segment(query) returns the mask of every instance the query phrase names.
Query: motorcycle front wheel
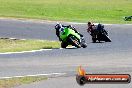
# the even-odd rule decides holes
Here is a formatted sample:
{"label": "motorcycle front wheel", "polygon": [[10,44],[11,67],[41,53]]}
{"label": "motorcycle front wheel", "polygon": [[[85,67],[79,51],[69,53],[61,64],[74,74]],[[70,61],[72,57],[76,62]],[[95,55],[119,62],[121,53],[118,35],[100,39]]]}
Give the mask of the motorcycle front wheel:
{"label": "motorcycle front wheel", "polygon": [[80,42],[79,41],[76,37],[72,36],[70,36],[68,40],[69,40],[70,43],[74,46],[78,48],[81,48]]}

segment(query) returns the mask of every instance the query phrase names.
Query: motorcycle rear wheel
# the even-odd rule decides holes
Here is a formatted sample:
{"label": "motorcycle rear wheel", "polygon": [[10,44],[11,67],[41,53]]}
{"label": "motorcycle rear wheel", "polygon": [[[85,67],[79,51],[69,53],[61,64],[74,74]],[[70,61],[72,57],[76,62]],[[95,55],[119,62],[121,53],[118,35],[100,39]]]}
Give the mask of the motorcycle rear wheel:
{"label": "motorcycle rear wheel", "polygon": [[96,43],[96,38],[92,38],[92,42],[95,43]]}

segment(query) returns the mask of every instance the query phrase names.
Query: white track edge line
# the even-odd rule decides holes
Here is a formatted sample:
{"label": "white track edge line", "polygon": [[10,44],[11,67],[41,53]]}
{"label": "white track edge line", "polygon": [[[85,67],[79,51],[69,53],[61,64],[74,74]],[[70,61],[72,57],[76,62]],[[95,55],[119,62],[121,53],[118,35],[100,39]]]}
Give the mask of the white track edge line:
{"label": "white track edge line", "polygon": [[67,74],[65,73],[51,73],[47,74],[39,74],[31,75],[27,75],[15,76],[2,77],[0,77],[0,79],[6,79],[19,78],[27,77],[31,77],[44,76],[61,76]]}
{"label": "white track edge line", "polygon": [[52,49],[39,49],[41,50],[36,50],[26,51],[16,52],[12,52],[0,53],[0,55],[4,54],[2,55],[7,54],[13,54],[26,53],[31,53],[36,52],[45,51],[54,50]]}

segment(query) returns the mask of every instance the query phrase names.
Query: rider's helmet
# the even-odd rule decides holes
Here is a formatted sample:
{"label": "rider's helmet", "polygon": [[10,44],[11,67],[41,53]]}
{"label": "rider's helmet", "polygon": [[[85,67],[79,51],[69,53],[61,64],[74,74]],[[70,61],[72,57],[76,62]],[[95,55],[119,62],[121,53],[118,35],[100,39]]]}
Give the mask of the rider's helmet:
{"label": "rider's helmet", "polygon": [[57,23],[55,27],[56,30],[59,30],[61,28],[61,24]]}
{"label": "rider's helmet", "polygon": [[89,22],[88,21],[88,25],[91,25],[93,23]]}
{"label": "rider's helmet", "polygon": [[92,24],[91,22],[88,22],[87,26],[88,25],[89,28]]}
{"label": "rider's helmet", "polygon": [[97,27],[97,29],[104,29],[104,25],[103,25],[99,23]]}
{"label": "rider's helmet", "polygon": [[95,25],[91,22],[89,22],[87,23],[88,27],[94,26]]}

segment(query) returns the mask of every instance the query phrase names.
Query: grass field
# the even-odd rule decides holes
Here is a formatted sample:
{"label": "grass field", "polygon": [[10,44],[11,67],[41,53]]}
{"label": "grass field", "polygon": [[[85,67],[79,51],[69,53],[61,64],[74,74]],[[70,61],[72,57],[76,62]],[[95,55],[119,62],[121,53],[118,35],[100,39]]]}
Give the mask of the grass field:
{"label": "grass field", "polygon": [[0,0],[0,16],[2,17],[6,17],[25,18],[31,18],[49,20],[53,20],[72,21],[84,22],[91,21],[96,22],[111,23],[132,23],[132,21],[127,22],[123,20],[123,17],[126,16],[131,16],[132,14],[132,0]]}
{"label": "grass field", "polygon": [[19,86],[23,84],[29,84],[35,82],[42,81],[40,80],[45,80],[48,78],[43,76],[37,76],[33,77],[29,76],[31,77],[23,77],[19,78],[21,77],[16,78],[4,79],[0,79],[0,88],[13,88],[15,86]]}
{"label": "grass field", "polygon": [[54,41],[39,40],[16,40],[4,39],[0,39],[0,53],[10,52],[14,52],[27,51],[34,50],[45,49],[60,48],[60,42]]}

